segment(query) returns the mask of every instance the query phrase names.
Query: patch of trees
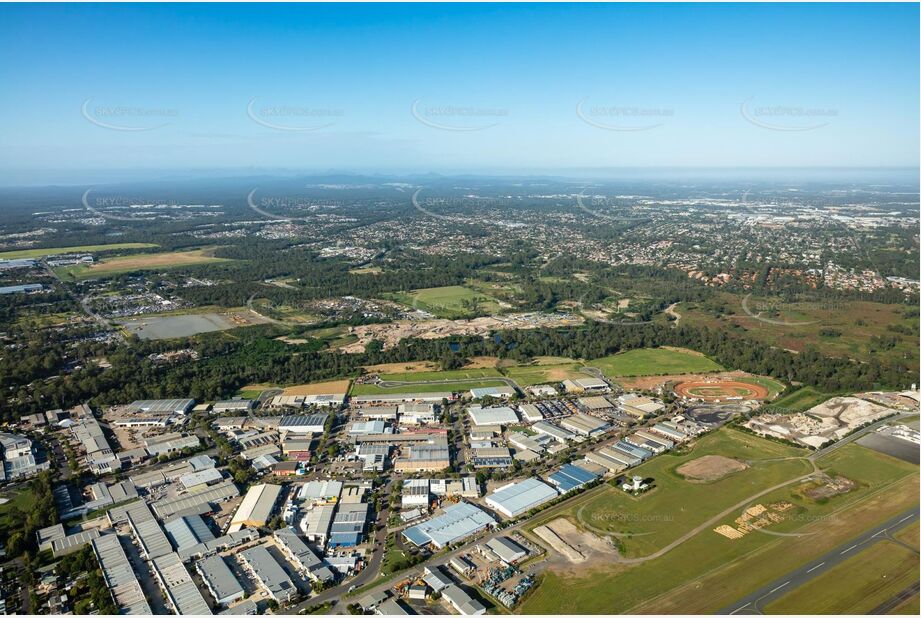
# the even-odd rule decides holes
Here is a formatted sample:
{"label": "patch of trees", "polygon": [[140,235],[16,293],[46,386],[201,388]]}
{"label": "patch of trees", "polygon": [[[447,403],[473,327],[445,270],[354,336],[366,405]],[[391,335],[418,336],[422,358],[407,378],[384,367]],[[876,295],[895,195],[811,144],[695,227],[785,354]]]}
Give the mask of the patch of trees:
{"label": "patch of trees", "polygon": [[28,490],[32,495],[32,499],[29,505],[29,510],[25,511],[15,505],[11,506],[8,510],[2,532],[6,539],[5,545],[8,555],[17,557],[27,553],[34,554],[37,550],[36,532],[41,529],[58,523],[58,516],[53,497],[50,471],[44,471],[28,482]]}

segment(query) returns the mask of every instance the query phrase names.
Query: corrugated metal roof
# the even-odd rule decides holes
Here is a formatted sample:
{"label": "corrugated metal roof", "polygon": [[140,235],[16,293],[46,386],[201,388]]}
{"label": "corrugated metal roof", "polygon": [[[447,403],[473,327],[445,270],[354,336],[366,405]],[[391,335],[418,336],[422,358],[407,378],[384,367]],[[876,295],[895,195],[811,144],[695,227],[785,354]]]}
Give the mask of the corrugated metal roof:
{"label": "corrugated metal roof", "polygon": [[222,483],[211,487],[204,491],[191,495],[170,499],[162,500],[153,504],[153,508],[159,517],[168,518],[175,514],[206,503],[219,502],[239,495],[239,491],[233,481],[227,480]]}
{"label": "corrugated metal roof", "polygon": [[135,574],[116,534],[107,534],[99,537],[93,541],[93,547],[103,573],[104,579],[116,603],[121,609],[121,613],[132,615],[150,615],[152,612]]}
{"label": "corrugated metal roof", "polygon": [[417,545],[421,546],[430,542],[438,548],[444,547],[474,534],[490,526],[495,524],[495,520],[485,512],[473,505],[465,502],[460,502],[446,508],[443,514],[424,522],[404,531],[404,536]]}
{"label": "corrugated metal roof", "polygon": [[205,558],[196,564],[196,568],[218,601],[244,595],[244,590],[238,580],[221,556],[217,555]]}
{"label": "corrugated metal roof", "polygon": [[523,481],[505,486],[495,491],[486,498],[487,503],[510,516],[516,516],[557,497],[557,491],[550,486],[535,478],[530,478]]}
{"label": "corrugated metal roof", "polygon": [[280,485],[260,484],[250,488],[233,517],[231,522],[256,526],[264,525],[270,518],[282,489]]}
{"label": "corrugated metal roof", "polygon": [[178,615],[211,615],[212,613],[206,601],[177,554],[170,553],[153,559],[152,563],[154,572],[160,580],[169,600]]}

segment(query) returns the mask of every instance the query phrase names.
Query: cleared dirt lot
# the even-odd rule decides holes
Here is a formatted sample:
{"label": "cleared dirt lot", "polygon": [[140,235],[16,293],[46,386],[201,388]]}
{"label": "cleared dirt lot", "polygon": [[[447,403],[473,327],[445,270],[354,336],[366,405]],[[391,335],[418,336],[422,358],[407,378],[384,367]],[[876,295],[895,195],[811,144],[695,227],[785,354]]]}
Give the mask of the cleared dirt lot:
{"label": "cleared dirt lot", "polygon": [[536,536],[555,553],[571,564],[591,563],[592,558],[610,558],[616,556],[616,550],[607,540],[592,533],[581,530],[566,518],[560,517],[544,525],[536,527],[533,531]]}
{"label": "cleared dirt lot", "polygon": [[437,366],[433,363],[428,361],[413,361],[415,362],[395,363],[386,363],[374,365],[369,365],[363,367],[367,373],[377,373],[382,374],[401,373],[430,371],[437,370]]}
{"label": "cleared dirt lot", "polygon": [[359,353],[364,352],[366,344],[373,340],[380,340],[384,342],[384,349],[393,348],[400,340],[410,337],[429,339],[441,338],[454,335],[473,335],[486,336],[492,331],[504,329],[527,329],[576,325],[584,322],[583,318],[577,316],[565,317],[555,314],[526,313],[528,314],[513,314],[456,320],[441,319],[417,321],[403,320],[385,324],[373,324],[358,326],[350,329],[350,334],[357,336],[357,341],[341,347],[341,351],[347,353]]}
{"label": "cleared dirt lot", "polygon": [[708,455],[686,462],[675,470],[690,482],[710,482],[718,480],[730,474],[744,470],[748,468],[746,464],[734,459],[717,455]]}
{"label": "cleared dirt lot", "polygon": [[627,389],[642,390],[653,390],[668,383],[673,383],[685,381],[702,381],[708,379],[725,379],[730,380],[734,378],[749,377],[752,375],[742,371],[730,371],[710,374],[677,374],[621,378],[617,378],[617,382]]}
{"label": "cleared dirt lot", "polygon": [[350,383],[350,379],[309,384],[297,385],[285,388],[282,394],[291,396],[298,395],[311,395],[328,394],[347,393]]}

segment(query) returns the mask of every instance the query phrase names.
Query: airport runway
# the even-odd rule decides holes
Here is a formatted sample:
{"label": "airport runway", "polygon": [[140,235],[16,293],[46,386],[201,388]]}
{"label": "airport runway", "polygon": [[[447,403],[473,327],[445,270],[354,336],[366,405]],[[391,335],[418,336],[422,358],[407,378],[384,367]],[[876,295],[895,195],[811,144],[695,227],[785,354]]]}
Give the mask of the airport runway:
{"label": "airport runway", "polygon": [[918,520],[921,508],[913,507],[841,545],[783,577],[772,582],[717,613],[721,615],[748,614],[763,614],[762,608],[768,604],[857,554],[868,546],[885,539],[893,533]]}

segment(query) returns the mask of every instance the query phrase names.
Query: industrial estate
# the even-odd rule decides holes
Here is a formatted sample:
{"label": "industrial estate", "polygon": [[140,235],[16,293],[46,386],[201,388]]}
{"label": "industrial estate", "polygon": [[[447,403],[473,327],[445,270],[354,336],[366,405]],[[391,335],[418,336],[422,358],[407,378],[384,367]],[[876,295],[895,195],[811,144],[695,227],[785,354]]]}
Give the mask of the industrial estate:
{"label": "industrial estate", "polygon": [[[780,395],[785,386],[767,378],[713,373],[706,380],[676,381],[676,376],[661,376],[658,387],[630,392],[602,373],[537,384],[412,392],[408,386],[372,395],[352,395],[361,385],[384,383],[386,376],[369,371],[360,380],[246,389],[249,396],[209,402],[186,399],[139,400],[95,409],[87,404],[23,416],[3,438],[4,480],[24,488],[12,500],[46,490],[54,524],[29,531],[35,538],[17,541],[37,548],[32,564],[43,564],[31,594],[52,614],[78,610],[80,577],[69,565],[100,569],[99,589],[86,592],[105,613],[247,614],[343,611],[378,614],[524,612],[564,611],[558,589],[573,572],[593,573],[605,563],[617,568],[594,583],[577,580],[587,595],[611,599],[602,588],[652,564],[683,560],[694,545],[729,557],[741,545],[777,552],[787,539],[810,533],[824,512],[862,512],[880,498],[878,483],[908,489],[918,480],[918,391],[870,392],[828,400],[796,415],[752,414]],[[703,609],[721,611],[748,590],[690,596]],[[907,514],[886,529],[890,536],[917,531],[917,506],[892,504]],[[783,564],[751,576],[750,588],[783,574]],[[671,575],[644,584],[663,593],[683,583]],[[598,612],[597,601],[569,600],[577,608]],[[436,385],[452,372],[417,373]],[[831,531],[828,542],[847,538],[847,530]],[[40,491],[55,468],[64,474]],[[827,544],[816,543],[816,560]]]}
{"label": "industrial estate", "polygon": [[921,310],[917,3],[796,3],[195,3],[1,3],[0,194],[0,614],[21,615],[921,615]]}

